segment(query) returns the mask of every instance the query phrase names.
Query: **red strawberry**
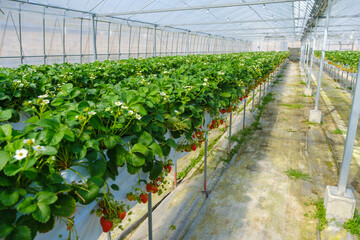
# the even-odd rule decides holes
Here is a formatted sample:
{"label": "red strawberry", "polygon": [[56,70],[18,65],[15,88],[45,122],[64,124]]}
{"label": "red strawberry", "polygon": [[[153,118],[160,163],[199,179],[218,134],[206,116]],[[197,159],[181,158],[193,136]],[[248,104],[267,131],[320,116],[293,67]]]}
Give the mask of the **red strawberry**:
{"label": "red strawberry", "polygon": [[216,123],[216,121],[214,120],[212,120],[212,125],[215,125]]}
{"label": "red strawberry", "polygon": [[220,120],[220,123],[223,124],[225,122],[222,120]]}
{"label": "red strawberry", "polygon": [[152,188],[152,192],[155,193],[158,191],[158,187],[154,186]]}
{"label": "red strawberry", "polygon": [[210,130],[214,129],[213,128],[212,124],[210,127]]}
{"label": "red strawberry", "polygon": [[131,192],[127,194],[127,198],[129,201],[133,201],[134,197],[134,196]]}
{"label": "red strawberry", "polygon": [[201,129],[202,127],[203,126],[198,127]]}
{"label": "red strawberry", "polygon": [[230,107],[229,105],[229,109],[232,109],[231,105]]}
{"label": "red strawberry", "polygon": [[211,122],[210,124],[209,122],[208,128],[211,128],[212,126]]}
{"label": "red strawberry", "polygon": [[169,174],[171,171],[171,165],[168,165],[164,168],[166,168]]}
{"label": "red strawberry", "polygon": [[219,124],[217,124],[217,129],[219,126]]}
{"label": "red strawberry", "polygon": [[113,222],[107,220],[103,217],[100,218],[100,223],[102,227],[103,231],[103,232],[107,232],[110,231],[111,227],[112,229],[113,223]]}
{"label": "red strawberry", "polygon": [[104,215],[107,214],[107,210],[105,209],[103,209],[102,212]]}
{"label": "red strawberry", "polygon": [[241,97],[240,100],[241,102],[243,99],[243,97]]}
{"label": "red strawberry", "polygon": [[192,136],[192,138],[195,138],[196,137],[194,133]]}
{"label": "red strawberry", "polygon": [[229,113],[232,111],[229,109],[226,111]]}
{"label": "red strawberry", "polygon": [[118,216],[122,221],[124,219],[126,215],[126,211],[123,209],[122,209],[118,212]]}
{"label": "red strawberry", "polygon": [[147,203],[148,198],[148,194],[144,193],[141,193],[143,194],[139,194],[141,195],[139,196],[141,200],[142,203]]}
{"label": "red strawberry", "polygon": [[196,151],[196,147],[197,148],[195,144],[194,143],[191,147],[192,150],[195,151]]}
{"label": "red strawberry", "polygon": [[190,152],[186,149],[183,151],[188,152]]}
{"label": "red strawberry", "polygon": [[146,186],[146,190],[147,192],[151,192],[152,186],[151,182],[150,184],[149,182]]}

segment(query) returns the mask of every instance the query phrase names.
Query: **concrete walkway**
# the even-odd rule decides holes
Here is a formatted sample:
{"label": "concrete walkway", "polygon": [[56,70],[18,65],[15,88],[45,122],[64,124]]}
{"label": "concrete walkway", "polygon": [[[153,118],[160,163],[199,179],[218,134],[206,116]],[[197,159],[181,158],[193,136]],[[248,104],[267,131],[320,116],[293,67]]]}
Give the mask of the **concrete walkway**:
{"label": "concrete walkway", "polygon": [[[166,198],[154,212],[153,216],[154,232],[154,239],[244,239],[248,240],[269,239],[317,239],[319,235],[316,228],[316,219],[304,215],[310,215],[314,210],[314,206],[307,204],[313,200],[324,198],[325,185],[336,185],[338,178],[337,156],[332,149],[327,131],[322,125],[308,124],[308,114],[314,103],[313,97],[307,97],[303,95],[304,87],[298,63],[289,63],[282,81],[273,89],[275,100],[267,105],[263,114],[260,127],[245,143],[229,164],[223,163],[210,166],[212,173],[209,183],[211,193],[207,199],[200,193],[202,178],[201,174],[196,174],[182,184]],[[291,180],[285,171],[293,169],[309,174],[309,179]],[[131,239],[147,239],[147,220],[133,234]],[[336,124],[331,115],[327,114],[325,120],[327,129],[337,129]],[[226,143],[217,145],[215,155],[223,155]],[[350,235],[342,230],[340,239],[353,239]],[[320,109],[327,112],[326,104],[321,100]],[[333,239],[331,235],[324,235],[323,239]]]}

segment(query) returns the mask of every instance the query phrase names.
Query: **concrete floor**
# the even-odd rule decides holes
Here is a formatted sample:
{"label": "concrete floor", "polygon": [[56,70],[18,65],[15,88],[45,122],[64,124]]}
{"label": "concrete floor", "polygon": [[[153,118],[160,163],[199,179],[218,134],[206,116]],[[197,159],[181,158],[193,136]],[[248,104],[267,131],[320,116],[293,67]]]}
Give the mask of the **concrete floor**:
{"label": "concrete floor", "polygon": [[[334,233],[334,228],[329,228],[319,234],[316,229],[317,220],[303,215],[314,211],[314,207],[308,204],[313,199],[324,198],[325,185],[337,185],[338,171],[344,140],[343,135],[333,134],[332,131],[338,128],[339,120],[334,119],[334,110],[336,106],[332,105],[326,95],[320,99],[320,109],[324,114],[324,124],[320,125],[308,124],[308,111],[314,107],[314,97],[305,97],[303,94],[305,86],[301,83],[302,77],[298,63],[289,63],[286,69],[282,80],[273,90],[276,99],[266,106],[261,122],[261,129],[257,130],[245,143],[229,164],[220,161],[213,161],[208,168],[211,175],[209,181],[209,188],[211,192],[208,199],[201,193],[202,185],[202,169],[199,169],[187,179],[165,199],[153,213],[153,223],[154,239],[280,239],[343,239],[354,239],[344,230],[338,230]],[[284,173],[291,168],[301,171],[310,175],[310,180],[292,180]],[[132,234],[131,239],[147,239],[147,220]],[[214,155],[215,159],[220,158],[224,153],[227,141],[219,141]],[[359,169],[356,163],[352,165],[351,184],[356,180],[356,175]],[[359,200],[359,194],[355,191],[355,197]]]}

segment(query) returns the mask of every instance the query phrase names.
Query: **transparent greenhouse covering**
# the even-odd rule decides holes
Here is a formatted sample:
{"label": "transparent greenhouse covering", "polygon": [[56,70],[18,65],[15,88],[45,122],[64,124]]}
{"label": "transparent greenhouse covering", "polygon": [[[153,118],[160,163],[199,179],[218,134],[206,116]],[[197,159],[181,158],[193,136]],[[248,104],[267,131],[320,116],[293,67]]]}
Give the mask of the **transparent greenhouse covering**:
{"label": "transparent greenhouse covering", "polygon": [[[232,1],[182,0],[176,1],[154,0],[121,1],[107,0],[26,0],[2,0],[0,4],[1,11],[0,24],[1,28],[0,65],[13,66],[23,63],[51,63],[64,61],[75,62],[86,62],[95,60],[171,55],[179,55],[199,53],[212,53],[263,50],[285,50],[289,47],[299,47],[301,41],[315,34],[319,41],[324,31],[326,9],[328,5],[328,0],[252,0]],[[360,0],[333,0],[331,9],[329,31],[329,40],[334,41],[337,47],[347,46],[350,51],[351,46],[358,44],[360,23]]]}

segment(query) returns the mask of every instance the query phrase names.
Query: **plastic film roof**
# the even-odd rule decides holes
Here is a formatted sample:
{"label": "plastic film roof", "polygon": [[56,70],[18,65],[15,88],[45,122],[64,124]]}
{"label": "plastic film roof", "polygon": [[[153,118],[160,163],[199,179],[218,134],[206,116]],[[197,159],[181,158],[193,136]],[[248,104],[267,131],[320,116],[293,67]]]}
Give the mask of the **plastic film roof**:
{"label": "plastic film roof", "polygon": [[[98,18],[110,18],[132,22],[156,24],[160,28],[174,28],[182,30],[221,36],[229,38],[253,41],[259,39],[263,40],[276,38],[299,40],[303,37],[306,24],[319,13],[323,17],[319,21],[317,30],[319,34],[323,31],[325,11],[320,11],[321,7],[326,7],[328,0],[203,0],[177,0],[173,1],[163,0],[139,0],[133,1],[125,0],[12,0],[10,1],[24,3],[22,8],[33,5],[47,6],[61,9],[74,10],[84,14],[94,14]],[[360,0],[333,0],[329,32],[330,36],[340,37],[351,34],[355,35],[359,33]]]}

